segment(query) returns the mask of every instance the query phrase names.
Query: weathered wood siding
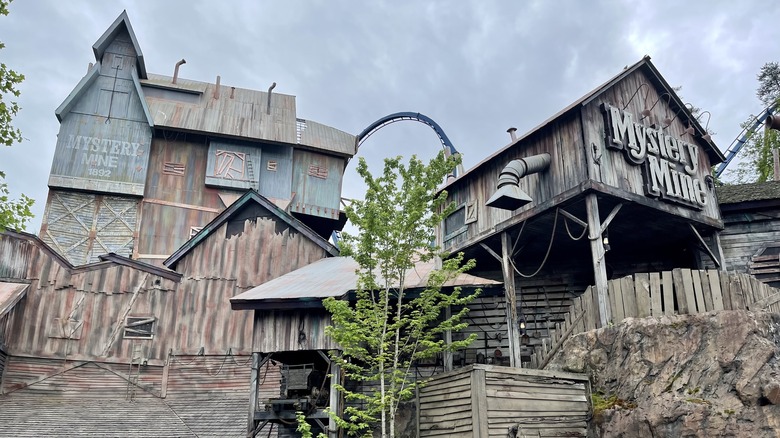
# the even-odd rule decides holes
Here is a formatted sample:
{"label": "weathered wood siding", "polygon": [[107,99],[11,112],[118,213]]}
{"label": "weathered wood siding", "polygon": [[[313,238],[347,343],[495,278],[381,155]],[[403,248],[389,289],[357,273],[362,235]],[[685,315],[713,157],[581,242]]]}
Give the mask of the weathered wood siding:
{"label": "weathered wood siding", "polygon": [[[645,273],[638,273],[609,281],[607,303],[611,310],[612,322],[616,324],[629,317],[659,317],[664,315],[693,314],[725,310],[760,310],[780,312],[780,289],[774,288],[746,273],[730,273],[711,269],[706,270],[675,269],[668,271]],[[569,336],[601,327],[594,287],[589,287],[582,295],[574,299],[568,313],[564,315],[563,321],[555,324],[548,339],[544,339],[541,345],[535,346],[530,365],[535,368],[544,368],[549,360],[554,355]]]}
{"label": "weathered wood siding", "polygon": [[[444,247],[456,249],[461,247],[463,243],[484,233],[493,231],[503,222],[532,208],[542,205],[555,206],[560,200],[556,196],[576,188],[587,179],[587,167],[585,161],[581,127],[579,117],[573,115],[555,121],[540,131],[492,157],[477,169],[468,173],[446,188],[450,200],[457,205],[475,204],[477,220],[467,225],[465,232],[456,235],[444,241]],[[531,204],[512,212],[500,209],[486,207],[485,203],[494,192],[500,172],[511,160],[528,157],[548,152],[551,157],[550,169],[542,172],[526,176],[520,180],[519,187],[534,199]]]}
{"label": "weathered wood siding", "polygon": [[[640,69],[635,71],[582,107],[582,120],[590,169],[589,174],[592,180],[618,190],[614,194],[638,201],[646,200],[647,204],[672,214],[712,225],[720,222],[720,213],[716,199],[713,186],[704,184],[706,191],[706,205],[700,210],[688,206],[671,203],[663,199],[647,197],[645,170],[648,164],[634,165],[627,160],[624,151],[612,149],[606,146],[606,138],[607,128],[602,104],[622,108],[627,105],[625,111],[633,114],[635,122],[647,125],[656,123],[663,127],[663,120],[668,117],[673,120],[670,126],[662,130],[663,134],[698,146],[699,153],[696,173],[693,177],[702,181],[709,175],[711,166],[704,142],[696,136],[683,134],[687,126],[682,111],[669,105],[669,98],[654,88],[650,78]],[[641,111],[652,106],[651,115],[640,123]],[[633,94],[642,84],[646,84],[638,92]]]}
{"label": "weathered wood siding", "polygon": [[471,367],[467,367],[432,378],[419,392],[420,437],[433,437],[437,436],[456,437],[477,437],[473,432],[473,420],[474,412],[482,409],[474,405],[475,401],[472,394],[473,388],[472,374],[480,373],[484,375],[484,370],[476,370]]}
{"label": "weathered wood siding", "polygon": [[[183,351],[192,352],[204,347],[209,354],[221,354],[231,346],[235,352],[270,351],[276,350],[249,350],[252,340],[252,311],[231,311],[229,299],[246,290],[318,260],[327,255],[324,249],[277,219],[261,216],[235,223],[228,221],[178,262],[176,270],[184,274],[177,303],[178,313],[198,315],[202,317],[180,320],[177,344]],[[238,233],[237,227],[243,230]]]}
{"label": "weathered wood siding", "polygon": [[226,353],[222,355],[171,355],[168,360],[168,373],[166,383],[166,397],[170,398],[200,396],[223,396],[227,393],[238,393],[246,395],[246,412],[249,408],[249,385],[251,373],[251,355],[235,355]]}
{"label": "weathered wood siding", "polygon": [[778,248],[780,248],[780,222],[777,218],[780,210],[773,208],[759,211],[738,211],[731,213],[724,213],[725,229],[719,234],[727,269],[732,271],[752,274],[761,280],[775,286],[780,286],[780,257],[778,257]]}
{"label": "weathered wood siding", "polygon": [[588,377],[584,375],[483,365],[473,365],[460,370],[436,376],[425,386],[420,389],[420,437],[448,436],[457,437],[506,437],[511,427],[516,429],[519,436],[576,436],[585,437],[590,410]]}
{"label": "weathered wood siding", "polygon": [[259,310],[255,311],[254,323],[253,352],[273,352],[307,350],[325,350],[335,349],[339,347],[324,332],[325,327],[331,324],[330,314],[324,310]]}
{"label": "weathered wood siding", "polygon": [[132,373],[135,384],[130,383],[131,371],[127,363],[80,361],[21,356],[10,356],[0,392],[6,394],[23,391],[28,394],[83,396],[86,391],[91,398],[132,398],[161,397],[163,374],[163,366],[150,366],[140,367],[140,373],[137,366],[133,366]]}

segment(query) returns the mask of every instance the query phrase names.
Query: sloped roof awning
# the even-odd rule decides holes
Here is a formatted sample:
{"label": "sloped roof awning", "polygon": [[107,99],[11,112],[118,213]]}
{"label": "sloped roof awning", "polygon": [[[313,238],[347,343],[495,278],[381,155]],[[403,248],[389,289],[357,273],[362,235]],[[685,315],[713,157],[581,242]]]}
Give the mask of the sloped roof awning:
{"label": "sloped roof awning", "polygon": [[[330,297],[342,297],[357,289],[358,277],[356,272],[359,268],[358,263],[350,257],[334,257],[323,259],[262,284],[232,298],[231,305],[234,310],[257,309],[277,309],[304,306],[306,302],[311,306],[320,306],[323,299]],[[426,288],[430,275],[435,267],[434,262],[419,263],[413,268],[407,271],[404,284],[406,290]],[[445,287],[491,287],[500,286],[500,282],[466,274],[461,274],[445,283]]]}
{"label": "sloped roof awning", "polygon": [[22,299],[30,284],[24,283],[18,283],[0,282],[0,318],[6,314]]}

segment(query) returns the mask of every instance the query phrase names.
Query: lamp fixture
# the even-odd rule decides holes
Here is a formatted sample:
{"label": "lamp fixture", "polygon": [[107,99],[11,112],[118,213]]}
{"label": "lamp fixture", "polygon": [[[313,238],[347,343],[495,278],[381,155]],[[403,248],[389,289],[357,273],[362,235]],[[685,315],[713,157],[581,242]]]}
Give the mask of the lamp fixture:
{"label": "lamp fixture", "polygon": [[640,119],[640,121],[652,115],[652,111],[657,104],[662,100],[664,96],[667,96],[667,105],[669,105],[670,104],[671,96],[670,94],[665,92],[666,93],[661,94],[657,100],[653,103],[653,105],[648,108],[647,107],[641,111],[642,116]]}
{"label": "lamp fixture", "polygon": [[650,87],[645,83],[641,83],[636,89],[629,100],[626,103],[621,110],[625,110],[639,91],[643,86],[647,87],[647,90],[644,97],[643,101],[646,102],[650,91]]}
{"label": "lamp fixture", "polygon": [[697,121],[701,117],[706,113],[708,116],[708,118],[704,129],[705,133],[702,137],[705,141],[710,142],[711,142],[712,139],[710,134],[709,133],[708,127],[711,117],[711,113],[708,111],[704,111],[697,116]]}

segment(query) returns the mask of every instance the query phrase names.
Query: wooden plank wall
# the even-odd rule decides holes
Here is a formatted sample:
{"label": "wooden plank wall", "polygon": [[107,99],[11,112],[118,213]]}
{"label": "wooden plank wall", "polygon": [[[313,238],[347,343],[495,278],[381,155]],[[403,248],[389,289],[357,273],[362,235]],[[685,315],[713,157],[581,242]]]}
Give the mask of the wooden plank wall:
{"label": "wooden plank wall", "polygon": [[133,367],[133,375],[138,374],[137,387],[127,383],[131,372],[128,364],[85,361],[58,360],[38,357],[11,356],[8,361],[0,392],[4,394],[21,392],[32,395],[55,395],[79,397],[88,392],[90,397],[99,398],[144,398],[161,396],[163,376],[163,366],[146,366],[140,368],[140,374],[137,367]]}
{"label": "wooden plank wall", "polygon": [[249,391],[251,371],[251,355],[242,355],[224,354],[222,355],[173,355],[169,357],[166,393],[166,397],[175,398],[199,396],[206,397],[218,397],[223,396],[227,393],[236,393],[245,394],[247,413],[249,408]]}
{"label": "wooden plank wall", "polygon": [[329,313],[323,309],[307,309],[303,310],[255,310],[253,344],[252,351],[265,353],[291,351],[310,350],[325,350],[338,349],[338,345],[324,332],[325,327],[331,324],[331,318]]}
{"label": "wooden plank wall", "polygon": [[473,365],[456,371],[436,376],[420,390],[420,437],[448,436],[457,437],[506,437],[511,429],[517,430],[517,436],[585,436],[590,409],[588,377],[584,375],[482,365]]}
{"label": "wooden plank wall", "polygon": [[435,376],[425,386],[421,387],[419,393],[420,437],[476,437],[473,433],[473,416],[475,412],[479,413],[480,409],[475,407],[472,398],[472,367],[467,367],[452,372]]}
{"label": "wooden plank wall", "polygon": [[[495,229],[501,223],[534,207],[547,202],[553,202],[553,197],[576,187],[587,179],[587,174],[581,128],[579,117],[572,116],[565,119],[556,121],[538,133],[531,136],[491,158],[476,171],[467,174],[446,188],[450,200],[457,205],[474,202],[477,206],[477,221],[469,224],[467,232],[459,235],[445,242],[443,246],[450,250],[458,250],[466,240]],[[534,202],[514,212],[493,208],[485,207],[485,203],[494,192],[500,172],[513,159],[529,157],[540,153],[549,153],[551,157],[550,167],[547,171],[526,176],[520,180],[519,185],[521,189],[531,196]]]}
{"label": "wooden plank wall", "polygon": [[[640,112],[658,102],[653,108],[647,124],[653,121],[660,124],[667,116],[674,119],[669,127],[663,130],[665,134],[698,145],[700,151],[696,178],[703,178],[708,175],[711,165],[701,141],[683,133],[687,126],[681,111],[679,116],[674,118],[676,108],[669,107],[666,95],[658,101],[663,93],[654,88],[650,79],[642,69],[636,71],[601,94],[582,108],[582,116],[587,144],[597,146],[595,151],[588,150],[592,157],[591,179],[628,193],[645,196],[645,184],[643,174],[645,165],[634,166],[628,162],[623,151],[605,148],[605,126],[602,102],[622,109],[627,104],[626,112],[633,113],[635,123],[642,117]],[[706,218],[720,220],[720,213],[714,189],[708,188],[706,205],[701,211],[685,206],[677,205],[662,201],[653,202],[656,207],[681,217],[696,219]],[[640,92],[633,93],[641,86]]]}
{"label": "wooden plank wall", "polygon": [[780,210],[775,208],[767,208],[758,213],[740,210],[732,211],[727,210],[723,212],[725,228],[720,234],[720,240],[728,270],[752,274],[764,282],[780,285],[780,260],[776,250],[762,253],[767,247],[775,247],[780,246],[780,219]]}
{"label": "wooden plank wall", "polygon": [[[608,281],[608,301],[613,317],[612,322],[616,324],[628,317],[657,317],[678,314],[693,314],[724,310],[762,310],[780,313],[780,289],[773,288],[748,274],[709,270],[673,269],[675,270],[649,273],[639,273]],[[599,328],[598,307],[595,301],[595,288],[589,287],[581,296],[575,299],[564,321],[556,324],[548,339],[544,339],[541,346],[535,347],[531,362],[532,368],[543,368],[570,335]]]}

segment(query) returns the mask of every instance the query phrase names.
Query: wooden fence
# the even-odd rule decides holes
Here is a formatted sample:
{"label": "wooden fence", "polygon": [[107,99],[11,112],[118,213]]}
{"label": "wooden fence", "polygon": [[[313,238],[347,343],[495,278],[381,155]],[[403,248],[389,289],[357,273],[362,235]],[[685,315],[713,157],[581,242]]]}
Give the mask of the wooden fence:
{"label": "wooden fence", "polygon": [[[611,312],[611,323],[618,323],[628,317],[643,317],[682,314],[693,314],[721,310],[766,310],[780,313],[780,290],[769,286],[748,274],[709,270],[677,269],[658,273],[639,273],[608,281],[608,302]],[[543,369],[567,338],[573,334],[601,328],[595,287],[589,286],[583,294],[575,299],[563,321],[556,323],[548,338],[543,338],[542,343],[534,348],[530,358],[530,368]]]}
{"label": "wooden fence", "polygon": [[494,437],[554,436],[585,437],[590,410],[589,401],[590,391],[588,375],[513,368],[499,366],[474,364],[451,372],[435,376],[419,390],[419,437],[473,438]]}

